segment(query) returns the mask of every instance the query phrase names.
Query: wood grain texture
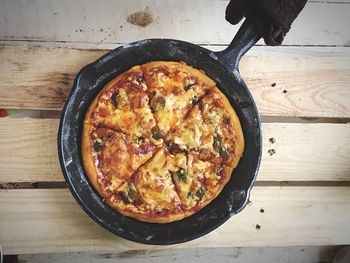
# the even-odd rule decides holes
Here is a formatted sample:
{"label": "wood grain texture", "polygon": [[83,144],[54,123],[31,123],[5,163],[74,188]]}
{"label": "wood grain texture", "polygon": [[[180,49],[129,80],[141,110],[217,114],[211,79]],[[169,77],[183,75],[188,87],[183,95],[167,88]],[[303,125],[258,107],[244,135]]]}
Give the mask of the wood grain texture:
{"label": "wood grain texture", "polygon": [[[10,0],[2,0],[0,4],[0,39],[16,41],[29,40],[38,40],[42,42],[75,42],[111,43],[124,43],[147,38],[166,38],[179,39],[200,44],[229,44],[239,27],[233,26],[226,22],[224,14],[228,1],[198,0],[180,0],[176,1],[166,0],[145,0],[141,1],[105,0],[96,5],[94,1],[84,1],[72,2],[68,0],[58,2],[53,0],[47,1],[39,0],[14,2]],[[310,1],[306,6],[294,23],[291,30],[285,39],[284,45],[342,45],[349,46],[350,40],[349,15],[350,5],[346,4],[333,3],[329,1]],[[141,11],[152,17],[152,22],[146,26],[141,26],[128,22],[128,16],[133,13]]]}
{"label": "wood grain texture", "polygon": [[29,119],[0,119],[0,164],[0,182],[4,183],[9,182],[25,182],[48,181],[64,181],[60,168],[57,151],[57,144],[58,120]]}
{"label": "wood grain texture", "polygon": [[[251,91],[261,114],[265,116],[333,117],[350,117],[350,48],[338,50],[330,49],[323,51],[319,49],[313,50],[290,48],[280,48],[274,51],[264,48],[258,48],[255,52],[256,56],[248,56],[243,58],[240,68],[242,75]],[[0,85],[0,107],[11,108],[41,109],[56,110],[61,109],[72,85],[74,77],[83,66],[95,60],[107,51],[97,50],[85,50],[61,48],[28,47],[14,46],[2,46],[0,50],[0,77],[2,81]]]}
{"label": "wood grain texture", "polygon": [[[350,224],[350,187],[254,187],[250,198],[251,202],[241,213],[233,217],[218,229],[199,239],[182,244],[167,246],[157,246],[143,245],[121,239],[106,231],[85,215],[67,189],[52,189],[0,190],[0,240],[5,254],[43,253],[51,252],[86,251],[113,251],[117,249],[127,250],[205,247],[285,246],[328,245],[349,244],[350,240],[349,230]],[[265,209],[262,214],[260,209]]]}
{"label": "wood grain texture", "polygon": [[334,117],[350,117],[350,58],[308,58],[290,59],[274,57],[244,57],[241,64],[240,68],[242,75],[251,91],[260,111],[262,115],[269,116]]}
{"label": "wood grain texture", "polygon": [[350,141],[350,124],[308,124],[286,123],[263,123],[263,157],[259,176],[259,180],[274,181],[350,181],[350,149],[349,145]]}
{"label": "wood grain texture", "polygon": [[0,85],[0,107],[11,108],[44,109],[61,109],[70,91],[75,76],[78,71],[87,64],[93,61],[104,54],[106,51],[77,50],[73,49],[56,49],[32,47],[6,47],[2,46],[0,50],[0,77],[3,81]]}
{"label": "wood grain texture", "polygon": [[143,263],[147,261],[154,263],[174,262],[181,263],[191,262],[192,263],[210,263],[214,262],[225,263],[247,263],[258,262],[299,263],[322,262],[331,262],[334,255],[341,247],[339,246],[307,246],[301,247],[243,247],[221,248],[195,248],[152,250],[147,250],[113,251],[114,253],[94,252],[48,253],[49,254],[19,255],[19,262],[24,263],[64,263],[68,262],[81,263],[108,263],[112,262],[125,263]]}
{"label": "wood grain texture", "polygon": [[[350,181],[350,146],[350,124],[309,124],[287,123],[263,123],[263,154],[261,167],[257,180],[262,181]],[[0,182],[25,182],[48,181],[64,181],[59,164],[56,143],[58,127],[58,120],[46,119],[16,119],[6,118],[0,120]]]}

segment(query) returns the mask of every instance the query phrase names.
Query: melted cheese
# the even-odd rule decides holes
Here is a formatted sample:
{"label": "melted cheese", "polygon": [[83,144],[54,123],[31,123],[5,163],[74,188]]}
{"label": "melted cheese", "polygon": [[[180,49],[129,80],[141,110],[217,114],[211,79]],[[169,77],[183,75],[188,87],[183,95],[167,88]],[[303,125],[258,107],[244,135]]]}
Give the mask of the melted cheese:
{"label": "melted cheese", "polygon": [[188,105],[189,107],[189,102],[185,101],[184,101],[183,97],[179,96],[174,96],[173,94],[169,94],[171,95],[165,96],[165,106],[160,110],[155,113],[155,115],[157,119],[158,126],[161,130],[162,132],[166,134],[171,128],[178,124],[180,120],[182,120],[187,111]]}
{"label": "melted cheese", "polygon": [[100,125],[110,127],[115,127],[121,130],[125,134],[150,137],[152,128],[156,127],[156,122],[151,110],[148,105],[148,97],[144,96],[141,101],[143,107],[132,109],[130,105],[130,100],[124,89],[120,89],[118,97],[118,106],[116,109],[113,104],[110,98],[106,103],[100,103],[98,107],[96,112],[103,112],[103,114],[96,114],[96,125]]}
{"label": "melted cheese", "polygon": [[180,200],[176,192],[168,169],[169,165],[169,160],[167,154],[164,150],[159,150],[155,155],[136,175],[136,180],[135,185],[139,192],[142,197],[144,209],[151,211],[156,214],[164,211],[171,210],[180,210]]}
{"label": "melted cheese", "polygon": [[203,124],[199,108],[195,106],[188,115],[188,117],[178,126],[176,128],[170,135],[169,133],[169,139],[173,141],[178,145],[179,145],[181,149],[190,149],[200,147],[201,145],[202,132],[200,128]]}
{"label": "melted cheese", "polygon": [[[132,141],[132,137],[125,135],[121,133],[103,128],[96,128],[94,134],[95,140],[100,143],[101,149],[97,152],[98,164],[98,168],[110,181],[110,189],[116,189],[124,181],[128,179],[140,166],[152,157],[154,146],[148,141],[144,142],[144,145],[140,145]],[[147,147],[147,151],[140,149],[140,147]],[[99,132],[105,135],[101,137],[98,137]],[[98,131],[106,131],[107,132],[100,132]]]}

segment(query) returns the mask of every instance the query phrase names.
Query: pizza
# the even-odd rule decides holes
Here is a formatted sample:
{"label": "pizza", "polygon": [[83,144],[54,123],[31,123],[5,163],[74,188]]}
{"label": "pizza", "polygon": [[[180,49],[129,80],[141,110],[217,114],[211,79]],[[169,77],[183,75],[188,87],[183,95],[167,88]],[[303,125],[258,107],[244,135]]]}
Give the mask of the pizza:
{"label": "pizza", "polygon": [[106,203],[121,214],[143,221],[157,223],[166,223],[185,218],[195,213],[207,205],[218,196],[229,180],[244,151],[244,140],[241,126],[238,117],[226,97],[218,88],[215,82],[202,71],[194,68],[183,62],[163,61],[154,61],[141,65],[135,66],[110,81],[98,94],[87,110],[84,121],[82,137],[81,150],[84,168],[90,182]]}

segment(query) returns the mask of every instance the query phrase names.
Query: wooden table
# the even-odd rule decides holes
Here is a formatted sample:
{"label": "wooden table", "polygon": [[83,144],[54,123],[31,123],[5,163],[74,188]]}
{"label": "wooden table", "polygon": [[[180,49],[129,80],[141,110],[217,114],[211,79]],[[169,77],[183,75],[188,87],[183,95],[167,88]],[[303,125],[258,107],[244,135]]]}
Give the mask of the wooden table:
{"label": "wooden table", "polygon": [[[17,254],[76,251],[116,251],[153,250],[161,247],[143,245],[127,241],[110,234],[95,223],[81,210],[64,184],[58,160],[56,143],[59,114],[79,69],[121,44],[145,38],[176,38],[202,45],[213,50],[225,49],[237,29],[224,21],[224,11],[228,2],[223,0],[179,1],[117,1],[107,0],[98,5],[92,0],[80,2],[35,1],[19,2],[3,0],[0,5],[0,108],[27,110],[19,114],[0,119],[0,184],[17,183],[19,189],[0,189],[0,242],[5,254]],[[252,192],[249,204],[245,210],[208,235],[188,243],[164,247],[169,249],[178,248],[213,248],[263,246],[294,246],[350,244],[350,30],[350,0],[324,1],[309,1],[281,47],[266,47],[261,40],[241,61],[240,70],[255,99],[263,121],[263,155],[260,172]],[[145,12],[146,20],[137,21],[128,15],[138,11]]]}

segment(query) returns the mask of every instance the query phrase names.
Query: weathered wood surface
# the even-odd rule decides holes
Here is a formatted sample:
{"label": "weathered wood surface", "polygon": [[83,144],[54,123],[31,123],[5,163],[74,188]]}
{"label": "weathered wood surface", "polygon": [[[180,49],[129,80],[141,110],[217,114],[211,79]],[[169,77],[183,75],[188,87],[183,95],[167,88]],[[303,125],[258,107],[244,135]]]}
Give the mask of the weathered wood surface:
{"label": "weathered wood surface", "polygon": [[[87,256],[66,253],[63,261],[93,259],[103,262],[131,255],[127,262],[140,262],[151,258],[160,262],[175,259],[178,251],[182,256],[192,249],[213,261],[232,262],[239,249],[229,251],[229,247],[244,246],[336,245],[350,243],[349,225],[350,211],[350,187],[306,186],[324,181],[350,181],[350,128],[349,124],[316,123],[312,124],[284,123],[263,123],[264,149],[259,181],[268,181],[273,184],[282,181],[298,181],[303,187],[257,186],[253,188],[250,206],[211,234],[189,243],[166,247],[167,251],[153,251],[157,247],[140,245],[120,239],[105,231],[84,214],[66,189],[36,189],[0,190],[0,242],[6,254],[81,251],[106,251],[106,253]],[[19,1],[0,0],[0,108],[61,110],[76,74],[83,66],[95,60],[108,51],[122,44],[146,38],[175,38],[199,44],[216,51],[226,47],[239,27],[230,26],[224,19],[224,11],[228,0],[167,1],[157,0],[134,1],[108,0],[97,3],[89,1]],[[350,0],[309,1],[280,47],[255,46],[241,62],[240,70],[257,103],[261,115],[284,117],[314,117],[350,118],[350,26]],[[41,181],[56,182],[63,181],[57,157],[56,141],[58,120],[23,119],[0,119],[0,182],[32,182]],[[289,257],[287,252],[279,254],[274,249],[272,254],[262,252],[262,259],[281,262],[281,256],[287,262],[318,261],[296,250],[297,257]],[[60,255],[24,256],[20,258],[27,262],[59,261]],[[128,15],[141,10],[153,20],[143,27],[134,19],[128,20]],[[248,263],[251,252],[242,252],[238,259]],[[214,245],[213,251],[206,250]],[[73,48],[90,48],[85,50]]]}
{"label": "weathered wood surface", "polygon": [[113,251],[117,249],[128,250],[203,247],[286,246],[327,245],[350,244],[350,235],[348,230],[350,226],[350,187],[254,187],[250,198],[251,202],[241,213],[233,217],[219,228],[203,237],[186,243],[169,246],[157,246],[143,245],[121,239],[106,231],[86,215],[77,204],[67,189],[34,189],[0,190],[0,242],[6,255],[11,254],[81,251]]}
{"label": "weathered wood surface", "polygon": [[148,260],[154,263],[174,262],[181,263],[210,263],[214,262],[227,263],[245,263],[258,262],[299,263],[322,262],[331,262],[334,255],[340,248],[339,246],[324,246],[302,247],[258,247],[218,248],[200,248],[151,250],[139,250],[123,251],[119,252],[115,251],[111,252],[84,252],[62,253],[53,253],[33,255],[19,255],[19,262],[24,263],[64,263],[68,262],[81,263],[108,263],[112,262],[127,263],[143,263]]}
{"label": "weathered wood surface", "polygon": [[[260,173],[257,180],[262,181],[350,181],[350,124],[325,124],[271,123],[263,123],[263,155]],[[14,182],[63,181],[57,153],[57,142],[58,120],[48,119],[0,119],[0,182]]]}
{"label": "weathered wood surface", "polygon": [[[123,0],[109,0],[99,1],[99,4],[89,1],[72,2],[68,0],[58,2],[53,0],[47,1],[42,0],[20,1],[2,0],[0,4],[0,40],[25,41],[85,43],[112,43],[124,43],[147,38],[165,38],[180,39],[199,44],[229,44],[238,28],[231,25],[225,21],[224,12],[229,1],[201,0],[191,1],[181,0],[177,1],[161,0],[128,1],[127,6]],[[350,25],[350,6],[348,1],[333,2],[329,1],[309,1],[293,25],[291,30],[284,41],[284,45],[337,45],[350,46],[350,28],[345,25]],[[128,16],[136,12],[145,12],[144,17],[138,16],[128,20]]]}
{"label": "weathered wood surface", "polygon": [[[334,117],[350,117],[350,49],[345,49],[335,57],[328,57],[316,50],[304,56],[293,49],[280,49],[279,56],[274,52],[270,55],[265,48],[264,56],[248,56],[243,58],[240,66],[242,75],[251,91],[256,102],[261,115],[266,116]],[[57,110],[61,109],[70,90],[75,76],[82,67],[103,55],[107,51],[57,48],[3,46],[0,50],[0,80],[0,107],[11,108],[40,109]],[[287,54],[294,51],[297,55],[293,56]]]}

